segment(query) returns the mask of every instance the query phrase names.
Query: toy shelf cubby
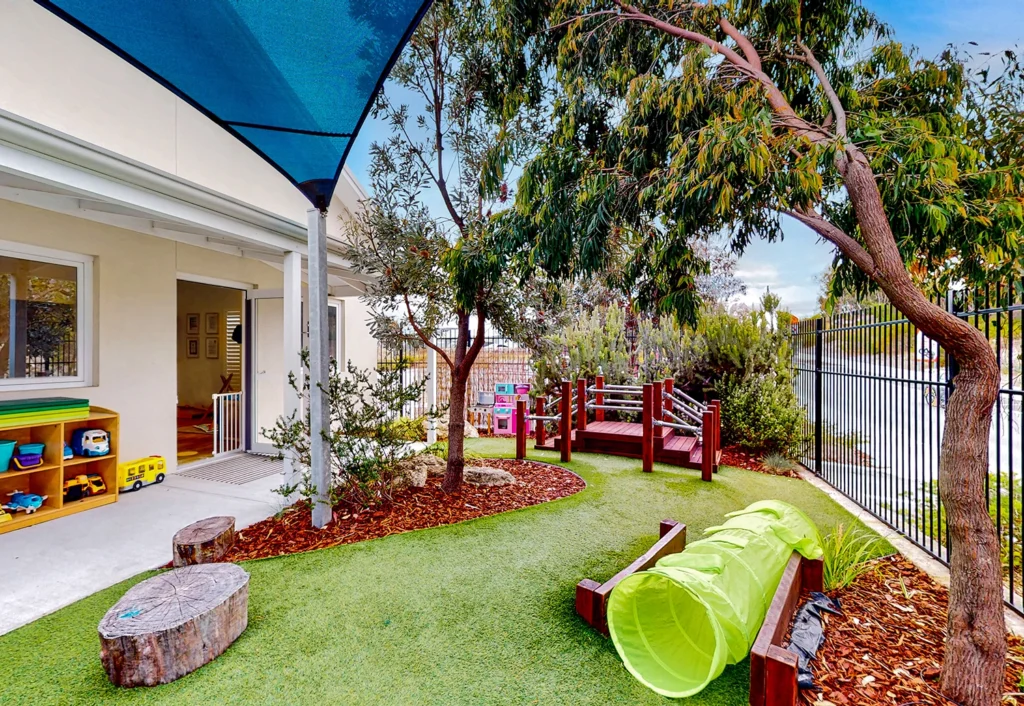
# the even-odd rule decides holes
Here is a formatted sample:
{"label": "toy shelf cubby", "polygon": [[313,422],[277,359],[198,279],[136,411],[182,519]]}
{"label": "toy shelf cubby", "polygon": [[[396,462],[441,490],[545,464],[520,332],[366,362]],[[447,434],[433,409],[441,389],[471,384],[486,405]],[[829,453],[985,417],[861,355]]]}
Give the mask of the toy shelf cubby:
{"label": "toy shelf cubby", "polygon": [[[118,501],[117,464],[119,417],[116,412],[92,406],[88,417],[74,420],[0,427],[0,439],[14,440],[18,443],[45,443],[42,466],[19,471],[12,463],[10,470],[0,473],[0,501],[6,501],[8,493],[19,491],[48,496],[42,506],[33,513],[12,512],[10,521],[0,522],[0,534]],[[69,444],[75,429],[102,429],[108,432],[110,439],[110,454],[98,457],[75,457],[63,460],[64,443]],[[84,474],[99,474],[107,487],[104,493],[65,503],[63,499],[63,481]]]}

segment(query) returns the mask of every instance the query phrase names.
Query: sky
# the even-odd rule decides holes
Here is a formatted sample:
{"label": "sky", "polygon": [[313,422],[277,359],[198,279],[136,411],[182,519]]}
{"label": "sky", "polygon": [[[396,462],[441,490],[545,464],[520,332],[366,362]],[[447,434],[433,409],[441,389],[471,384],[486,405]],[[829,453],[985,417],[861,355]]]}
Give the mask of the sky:
{"label": "sky", "polygon": [[[998,51],[1018,45],[1024,46],[1024,0],[865,0],[866,5],[894,29],[896,38],[905,44],[915,45],[924,56],[936,56],[949,44],[964,45],[970,41],[979,43],[975,51]],[[771,243],[755,240],[737,262],[736,274],[747,284],[747,292],[740,301],[755,304],[768,286],[780,296],[784,308],[801,317],[817,312],[821,275],[828,269],[833,257],[833,248],[820,240],[807,228],[791,220],[784,225],[785,237],[781,242]],[[384,124],[367,119],[349,155],[348,165],[363,184],[368,185],[369,149],[372,142],[384,140],[389,131]]]}

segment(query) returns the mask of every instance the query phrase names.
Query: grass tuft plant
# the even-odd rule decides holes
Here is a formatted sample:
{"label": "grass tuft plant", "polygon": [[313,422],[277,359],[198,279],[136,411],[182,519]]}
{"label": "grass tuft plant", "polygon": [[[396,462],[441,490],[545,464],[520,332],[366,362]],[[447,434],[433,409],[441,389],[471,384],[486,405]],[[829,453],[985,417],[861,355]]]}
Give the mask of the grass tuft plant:
{"label": "grass tuft plant", "polygon": [[869,570],[869,562],[877,556],[881,538],[865,530],[857,529],[850,530],[840,523],[829,535],[823,538],[824,560],[823,578],[825,591],[832,591],[849,586],[860,576]]}
{"label": "grass tuft plant", "polygon": [[788,474],[796,469],[796,464],[784,455],[775,453],[766,456],[762,459],[761,464],[766,471],[780,475]]}

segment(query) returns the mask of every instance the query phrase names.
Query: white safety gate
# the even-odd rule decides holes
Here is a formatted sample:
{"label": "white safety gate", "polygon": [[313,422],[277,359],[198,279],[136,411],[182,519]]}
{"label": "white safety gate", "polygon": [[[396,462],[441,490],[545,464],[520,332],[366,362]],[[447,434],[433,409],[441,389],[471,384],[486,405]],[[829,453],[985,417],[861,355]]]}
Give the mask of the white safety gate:
{"label": "white safety gate", "polygon": [[213,455],[217,456],[227,453],[244,450],[244,405],[242,392],[233,392],[213,395]]}

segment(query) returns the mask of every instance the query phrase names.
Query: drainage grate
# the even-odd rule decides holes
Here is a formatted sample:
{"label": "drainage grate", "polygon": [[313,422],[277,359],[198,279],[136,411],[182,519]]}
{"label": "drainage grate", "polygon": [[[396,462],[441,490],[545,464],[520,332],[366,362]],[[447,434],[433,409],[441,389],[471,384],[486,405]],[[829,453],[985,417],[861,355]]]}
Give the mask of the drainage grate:
{"label": "drainage grate", "polygon": [[280,459],[250,454],[245,454],[220,461],[205,463],[200,466],[180,471],[177,475],[192,478],[237,485],[241,485],[279,473],[283,472],[283,463]]}

